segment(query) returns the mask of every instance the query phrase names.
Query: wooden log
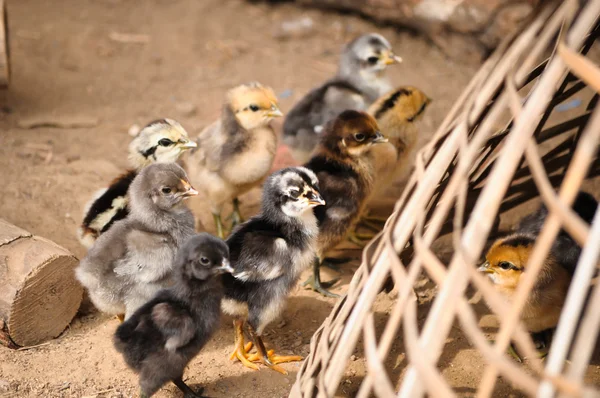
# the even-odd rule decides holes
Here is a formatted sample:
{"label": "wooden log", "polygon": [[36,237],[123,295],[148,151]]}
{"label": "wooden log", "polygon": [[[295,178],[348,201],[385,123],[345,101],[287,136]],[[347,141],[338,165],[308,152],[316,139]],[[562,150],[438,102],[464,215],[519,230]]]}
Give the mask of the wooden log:
{"label": "wooden log", "polygon": [[74,269],[79,261],[65,249],[46,239],[32,235],[28,232],[0,219],[0,343],[12,348],[35,345],[60,335],[75,316],[82,299],[83,289],[74,277]]}
{"label": "wooden log", "polygon": [[0,0],[0,87],[8,87],[10,79],[10,57],[9,46],[8,23],[8,17],[6,7],[6,0]]}

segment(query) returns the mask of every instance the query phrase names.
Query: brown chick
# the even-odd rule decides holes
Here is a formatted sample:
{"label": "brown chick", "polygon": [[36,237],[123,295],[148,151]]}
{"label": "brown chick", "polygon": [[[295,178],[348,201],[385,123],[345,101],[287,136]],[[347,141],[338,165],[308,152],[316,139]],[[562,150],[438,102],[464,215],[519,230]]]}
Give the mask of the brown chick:
{"label": "brown chick", "polygon": [[[374,187],[371,193],[370,200],[382,197],[393,183],[406,180],[414,166],[416,154],[428,140],[419,133],[419,122],[431,100],[421,91],[415,87],[407,86],[398,88],[381,97],[368,109],[368,113],[376,119],[383,135],[388,139],[387,143],[371,147],[368,152],[368,159],[372,163],[374,171]],[[368,210],[361,217],[361,223],[378,231],[380,227],[369,222],[385,222],[386,218],[367,216]],[[352,242],[362,246],[361,239],[371,239],[374,234],[359,234],[353,230],[349,237]]]}
{"label": "brown chick", "polygon": [[[547,331],[552,330],[557,326],[573,274],[582,249],[566,231],[561,230],[552,246],[539,274],[521,315],[521,319],[527,330],[534,335],[538,349],[546,344]],[[479,271],[487,274],[497,290],[511,300],[520,282],[521,277],[527,270],[529,258],[536,240],[547,217],[548,211],[544,205],[536,211],[522,220],[512,235],[496,240],[487,253],[485,263],[479,267]],[[584,192],[580,192],[573,205],[573,209],[587,224],[591,222],[598,204],[592,196]],[[520,360],[513,347],[510,353]]]}
{"label": "brown chick", "polygon": [[324,254],[342,241],[358,220],[373,187],[373,168],[366,155],[373,145],[387,142],[386,138],[382,135],[374,118],[366,113],[352,110],[348,110],[343,112],[327,125],[321,141],[315,150],[313,158],[304,166],[316,174],[319,181],[320,191],[327,205],[314,208],[319,225],[319,235],[317,245],[317,260],[314,265],[312,279],[306,282],[316,291],[328,296],[336,297],[338,296],[328,291],[321,285],[319,269]]}
{"label": "brown chick", "polygon": [[233,203],[233,217],[234,225],[243,221],[239,209],[238,197],[261,183],[270,171],[277,150],[277,137],[270,124],[273,118],[283,116],[277,105],[277,98],[271,89],[258,83],[251,83],[238,86],[230,90],[227,94],[220,119],[203,130],[197,138],[198,148],[191,155],[188,164],[190,178],[208,198],[219,238],[225,237],[221,217],[222,207],[229,202]]}

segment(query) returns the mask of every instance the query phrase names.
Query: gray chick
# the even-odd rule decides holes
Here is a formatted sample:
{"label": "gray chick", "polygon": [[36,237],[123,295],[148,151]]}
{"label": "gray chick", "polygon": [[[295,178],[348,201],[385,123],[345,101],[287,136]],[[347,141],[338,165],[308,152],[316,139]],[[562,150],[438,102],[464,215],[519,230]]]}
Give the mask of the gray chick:
{"label": "gray chick", "polygon": [[321,136],[325,124],[346,109],[365,110],[382,95],[390,91],[392,87],[385,76],[385,70],[388,65],[401,62],[401,58],[393,53],[390,43],[381,35],[373,33],[360,36],[345,46],[341,55],[337,75],[311,91],[296,104],[288,114],[285,120],[283,128],[284,133],[283,142],[290,147],[291,153],[298,162],[304,163],[308,161]]}
{"label": "gray chick", "polygon": [[151,396],[166,383],[171,381],[183,392],[185,397],[201,397],[202,389],[195,392],[183,382],[182,377],[186,366],[201,350],[217,329],[220,323],[220,308],[223,291],[221,280],[214,276],[233,271],[228,261],[229,253],[227,245],[222,240],[205,233],[192,236],[178,252],[174,265],[174,277],[177,283],[172,287],[159,291],[155,297],[141,307],[124,323],[117,328],[113,341],[117,350],[122,353],[127,364],[138,374],[142,397]]}
{"label": "gray chick", "polygon": [[[223,301],[223,311],[235,317],[236,344],[232,359],[237,358],[247,367],[259,369],[252,361],[259,361],[274,370],[286,374],[286,370],[276,365],[279,363],[302,360],[300,356],[280,356],[266,351],[261,336],[267,325],[282,312],[288,295],[297,283],[301,273],[314,262],[318,229],[317,220],[312,208],[326,204],[318,191],[318,180],[313,172],[303,167],[283,169],[272,174],[267,180],[264,185],[261,213],[246,222],[233,231],[227,240],[230,252],[230,260],[235,272],[231,275],[227,274],[223,276],[225,295]],[[244,343],[243,328],[246,317],[250,333],[258,350],[258,354],[248,355],[247,348]]]}
{"label": "gray chick", "polygon": [[106,233],[102,234],[90,249],[76,270],[76,277],[88,291],[92,301],[99,310],[109,314],[130,316],[134,311],[150,299],[157,291],[171,283],[173,260],[178,249],[188,237],[194,234],[194,218],[191,212],[183,203],[183,199],[197,194],[190,184],[185,171],[176,164],[152,164],[142,170],[132,183],[128,193],[130,213],[128,217],[115,223]]}

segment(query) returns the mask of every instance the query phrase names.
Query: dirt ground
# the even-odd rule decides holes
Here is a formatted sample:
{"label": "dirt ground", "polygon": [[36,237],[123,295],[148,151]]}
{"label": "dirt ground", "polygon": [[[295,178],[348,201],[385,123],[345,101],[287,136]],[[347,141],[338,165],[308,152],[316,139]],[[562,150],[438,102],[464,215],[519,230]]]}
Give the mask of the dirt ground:
{"label": "dirt ground", "polygon": [[[289,5],[270,8],[263,4],[249,4],[241,0],[152,0],[141,2],[118,0],[25,0],[8,2],[13,73],[11,87],[0,95],[0,217],[35,234],[54,240],[81,258],[85,253],[74,234],[90,195],[127,167],[128,128],[165,116],[179,120],[192,135],[218,116],[225,91],[235,84],[255,80],[274,87],[284,112],[315,84],[334,74],[341,45],[361,32],[378,31],[388,38],[405,62],[389,71],[395,85],[416,85],[434,100],[423,122],[423,132],[433,131],[478,67],[474,61],[450,60],[424,39],[388,28],[381,28],[356,17],[301,10]],[[61,337],[42,346],[16,352],[0,346],[0,397],[128,397],[137,395],[137,379],[112,347],[111,338],[118,322],[85,306]],[[287,377],[264,369],[254,372],[228,360],[234,338],[230,318],[224,317],[221,329],[185,373],[188,383],[205,385],[207,394],[214,397],[287,397],[300,364],[286,364]],[[297,287],[282,318],[269,326],[266,341],[284,353],[308,354],[310,338],[336,302]],[[461,396],[472,396],[485,364],[461,334],[453,331],[439,366]],[[282,40],[275,37],[282,22],[308,15],[316,25],[309,35]],[[339,390],[339,396],[353,396],[365,369],[360,351]],[[96,125],[89,128],[22,128],[18,126],[32,118],[65,122],[76,118]],[[391,373],[400,374],[405,363],[401,340],[393,348]],[[198,218],[211,229],[212,219],[201,198],[189,203]],[[383,323],[394,299],[382,294],[376,307]],[[255,211],[260,192],[256,190],[242,198],[247,215]],[[343,267],[342,282],[334,291],[344,292],[353,272],[352,266]],[[121,43],[115,33],[147,35],[139,42]],[[181,397],[176,387],[165,386],[157,397]],[[513,395],[511,387],[500,381],[499,396]],[[594,368],[590,377],[600,381],[600,370]],[[325,271],[325,280],[337,274]]]}

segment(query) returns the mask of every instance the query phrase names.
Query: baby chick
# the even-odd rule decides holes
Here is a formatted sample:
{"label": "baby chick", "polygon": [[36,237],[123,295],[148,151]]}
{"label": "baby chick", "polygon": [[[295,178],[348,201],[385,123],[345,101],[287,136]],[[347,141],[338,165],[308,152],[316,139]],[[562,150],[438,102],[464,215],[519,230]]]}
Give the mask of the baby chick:
{"label": "baby chick", "polygon": [[311,153],[317,144],[326,123],[337,116],[341,112],[348,109],[364,110],[381,96],[392,88],[384,75],[387,65],[401,62],[401,58],[393,53],[390,43],[381,35],[373,33],[360,36],[346,45],[341,54],[337,75],[320,86],[312,90],[296,104],[287,116],[284,125],[284,141],[289,147],[296,160],[303,163],[309,160]]}
{"label": "baby chick", "polygon": [[[431,101],[423,92],[416,88],[408,86],[398,88],[381,97],[369,107],[368,113],[376,119],[383,135],[387,138],[389,142],[371,147],[368,153],[368,157],[374,168],[374,187],[371,194],[371,198],[383,196],[392,183],[406,179],[414,165],[416,154],[427,141],[419,133],[418,123]],[[385,219],[363,216],[362,221],[368,225],[369,220],[378,221],[385,221]],[[357,243],[357,238],[352,240]]]}
{"label": "baby chick", "polygon": [[283,116],[277,105],[277,98],[271,89],[258,83],[251,83],[234,87],[227,94],[220,120],[205,128],[197,137],[198,149],[192,153],[189,163],[189,170],[191,178],[207,196],[209,200],[218,235],[223,239],[224,235],[221,212],[225,203],[233,201],[233,217],[234,225],[241,222],[238,197],[261,183],[271,169],[277,148],[277,137],[270,124],[273,118]]}
{"label": "baby chick", "polygon": [[133,168],[111,182],[109,187],[98,192],[86,207],[84,220],[78,230],[78,238],[83,245],[89,249],[101,233],[106,232],[115,221],[125,218],[128,213],[126,193],[132,181],[143,167],[153,163],[174,163],[184,151],[196,147],[196,143],[189,140],[187,133],[179,123],[170,119],[159,119],[145,126],[132,141],[129,146],[129,160]]}
{"label": "baby chick", "polygon": [[319,222],[319,236],[317,246],[318,259],[313,266],[313,278],[307,282],[313,289],[327,296],[336,297],[338,296],[325,290],[321,284],[319,269],[324,254],[342,241],[358,220],[373,187],[373,168],[366,155],[373,145],[387,142],[386,138],[382,135],[374,118],[366,113],[352,110],[348,110],[341,113],[334,121],[329,123],[314,156],[305,166],[316,174],[319,180],[321,193],[326,202],[325,206],[316,208],[314,212]]}
{"label": "baby chick", "polygon": [[383,135],[390,141],[382,145],[373,146],[369,151],[369,157],[374,162],[376,191],[383,186],[389,186],[390,182],[406,177],[412,168],[416,153],[425,142],[420,140],[418,124],[431,100],[421,91],[414,87],[401,87],[378,99],[369,109],[368,113],[376,119]]}
{"label": "baby chick", "polygon": [[[550,250],[549,254],[544,263],[534,287],[525,305],[521,318],[529,333],[538,334],[549,329],[554,329],[557,325],[574,271],[582,249],[566,231],[561,230]],[[522,220],[512,235],[496,240],[487,253],[485,263],[479,267],[479,271],[487,274],[497,290],[505,295],[510,300],[518,287],[521,276],[526,272],[528,260],[536,240],[548,214],[546,207],[542,205],[537,211]],[[573,205],[573,210],[586,222],[590,224],[599,203],[588,193],[580,192]],[[546,343],[537,341],[538,346]]]}
{"label": "baby chick", "polygon": [[174,271],[176,282],[173,287],[161,290],[148,302],[142,306],[124,323],[118,327],[114,336],[114,343],[117,350],[122,353],[126,362],[140,377],[141,397],[151,397],[159,388],[170,380],[188,397],[200,397],[202,391],[195,392],[183,382],[182,377],[186,366],[200,351],[212,336],[220,324],[220,309],[223,290],[220,278],[214,276],[233,271],[228,262],[228,247],[223,241],[206,233],[191,236],[178,252],[174,264]]}
{"label": "baby chick", "polygon": [[184,170],[174,162],[169,164],[153,164],[143,169],[132,183],[128,193],[129,213],[128,217],[115,223],[108,231],[100,236],[76,269],[76,277],[88,290],[91,300],[100,311],[116,315],[125,314],[127,318],[138,308],[150,299],[158,290],[170,284],[173,259],[177,250],[187,238],[194,234],[194,217],[182,200],[198,193],[190,185]]}
{"label": "baby chick", "polygon": [[[265,349],[261,336],[267,325],[279,316],[283,310],[286,298],[297,282],[302,272],[313,262],[315,255],[315,246],[318,233],[317,220],[312,209],[325,203],[320,195],[317,178],[311,171],[301,167],[283,169],[274,173],[266,180],[264,187],[261,213],[236,228],[227,240],[230,252],[230,259],[235,272],[231,275],[224,275],[223,279],[225,290],[223,302],[223,311],[235,317],[234,324],[236,335],[235,349],[230,359],[238,358],[245,366],[255,369],[259,367],[251,361],[260,361],[265,365],[283,374],[287,373],[278,363],[302,360],[300,356],[279,356]],[[243,333],[244,318],[246,318],[250,333],[258,351],[256,355],[248,356],[249,346],[245,346]]]}

